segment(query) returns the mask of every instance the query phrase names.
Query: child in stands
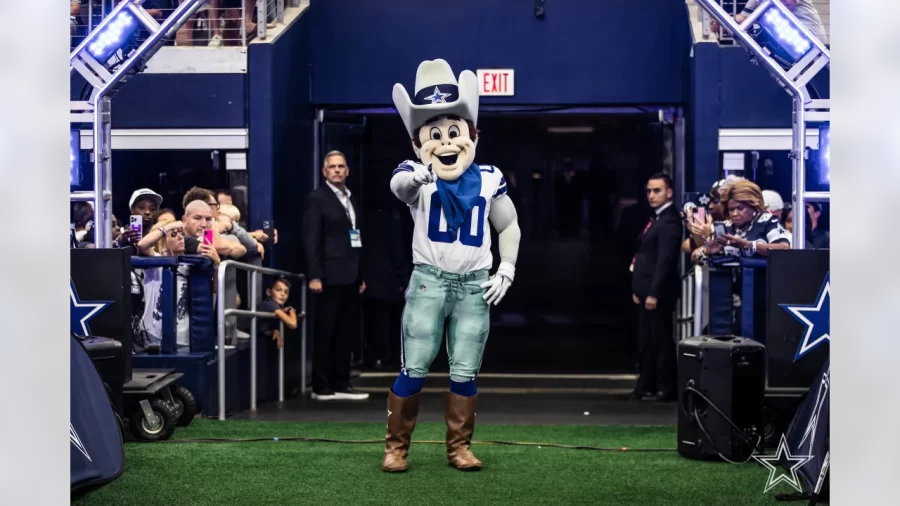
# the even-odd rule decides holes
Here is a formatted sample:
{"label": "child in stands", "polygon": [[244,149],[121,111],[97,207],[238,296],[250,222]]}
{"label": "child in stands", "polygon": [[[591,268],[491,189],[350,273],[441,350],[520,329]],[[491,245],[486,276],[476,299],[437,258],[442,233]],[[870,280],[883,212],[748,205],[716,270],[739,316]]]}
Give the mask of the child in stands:
{"label": "child in stands", "polygon": [[270,287],[266,289],[266,297],[257,308],[259,311],[275,313],[279,320],[258,320],[262,322],[261,330],[264,335],[272,337],[272,340],[276,341],[279,349],[283,347],[283,337],[279,331],[279,321],[282,322],[291,329],[296,329],[298,324],[296,311],[292,306],[284,307],[290,295],[291,285],[289,281],[283,278],[276,278],[272,283]]}

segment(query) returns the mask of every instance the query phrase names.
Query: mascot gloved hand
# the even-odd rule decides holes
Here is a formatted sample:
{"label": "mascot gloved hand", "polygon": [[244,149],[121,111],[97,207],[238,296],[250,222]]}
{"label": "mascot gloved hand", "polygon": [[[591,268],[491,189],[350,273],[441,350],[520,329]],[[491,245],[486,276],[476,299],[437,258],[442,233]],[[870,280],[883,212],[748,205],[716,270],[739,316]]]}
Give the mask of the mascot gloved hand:
{"label": "mascot gloved hand", "polygon": [[[474,163],[478,138],[478,88],[476,74],[463,70],[458,81],[448,63],[441,59],[421,63],[416,73],[415,93],[411,98],[402,84],[395,84],[392,98],[405,126],[417,159],[404,161],[394,170],[390,184],[392,192],[409,207],[414,220],[413,261],[415,265],[407,291],[402,323],[401,371],[388,395],[386,443],[382,469],[388,472],[406,471],[411,435],[417,420],[420,393],[432,362],[440,350],[447,322],[447,349],[450,361],[450,387],[445,396],[447,462],[461,471],[481,470],[482,464],[469,450],[475,422],[476,380],[490,328],[490,306],[500,303],[514,279],[520,236],[516,210],[507,193],[507,182],[498,168]],[[494,260],[491,251],[491,226],[498,232],[501,265],[492,277],[489,272]]]}
{"label": "mascot gloved hand", "polygon": [[499,266],[496,274],[490,278],[491,279],[480,286],[487,290],[483,297],[485,301],[489,304],[497,305],[502,300],[512,283],[515,272],[515,266],[506,262],[502,262]]}

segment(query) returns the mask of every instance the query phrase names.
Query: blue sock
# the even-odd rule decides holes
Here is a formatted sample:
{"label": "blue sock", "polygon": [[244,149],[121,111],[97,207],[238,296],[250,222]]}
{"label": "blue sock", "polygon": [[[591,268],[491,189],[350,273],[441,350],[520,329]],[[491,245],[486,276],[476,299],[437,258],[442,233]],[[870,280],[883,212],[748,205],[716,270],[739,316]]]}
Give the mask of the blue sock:
{"label": "blue sock", "polygon": [[406,373],[401,373],[396,380],[392,388],[394,394],[400,397],[408,397],[418,393],[421,391],[425,381],[425,378],[410,378]]}
{"label": "blue sock", "polygon": [[472,397],[477,394],[477,390],[476,385],[474,380],[466,382],[458,382],[451,380],[450,392],[461,396],[468,397]]}

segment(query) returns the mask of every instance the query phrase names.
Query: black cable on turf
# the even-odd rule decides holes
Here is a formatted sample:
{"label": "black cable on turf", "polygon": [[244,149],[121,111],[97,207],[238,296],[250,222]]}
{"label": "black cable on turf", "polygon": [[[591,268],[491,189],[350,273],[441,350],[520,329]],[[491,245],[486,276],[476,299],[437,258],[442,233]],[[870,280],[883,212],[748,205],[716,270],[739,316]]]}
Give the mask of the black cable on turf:
{"label": "black cable on turf", "polygon": [[685,393],[690,392],[699,396],[725,420],[732,426],[739,437],[751,450],[747,459],[742,462],[734,462],[723,455],[719,450],[715,442],[706,429],[698,415],[696,406],[692,410],[692,414],[695,422],[712,445],[717,455],[725,461],[732,464],[743,464],[749,462],[755,454],[759,444],[762,440],[762,436],[756,433],[757,441],[754,445],[745,436],[740,428],[726,415],[707,397],[702,393],[693,387],[687,386],[684,391]]}
{"label": "black cable on turf", "polygon": [[[355,444],[384,444],[384,439],[364,440],[343,440],[324,438],[300,437],[271,437],[267,438],[247,438],[243,439],[233,438],[206,438],[175,440],[157,441],[152,443],[176,444],[197,443],[209,444],[214,443],[241,443],[264,442],[309,442]],[[670,448],[658,448],[598,447],[583,445],[569,445],[554,443],[526,442],[494,441],[473,441],[472,445],[499,445],[522,446],[534,446],[581,450],[617,452],[674,452],[678,450]],[[446,444],[446,441],[415,441],[416,444]]]}

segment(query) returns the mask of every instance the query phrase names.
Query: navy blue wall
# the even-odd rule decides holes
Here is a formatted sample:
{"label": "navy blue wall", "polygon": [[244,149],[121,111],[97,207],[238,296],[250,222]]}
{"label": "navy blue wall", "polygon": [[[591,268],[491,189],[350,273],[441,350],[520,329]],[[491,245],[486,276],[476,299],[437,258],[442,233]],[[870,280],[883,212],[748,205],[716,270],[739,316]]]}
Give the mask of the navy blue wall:
{"label": "navy blue wall", "polygon": [[485,99],[483,103],[535,104],[680,104],[685,100],[685,76],[691,40],[684,1],[662,0],[574,0],[546,2],[546,19],[535,19],[533,1],[459,0],[452,2],[423,2],[419,0],[312,0],[310,9],[313,15],[313,103],[323,105],[391,105],[391,86],[400,81],[411,91],[418,63],[426,59],[445,58],[457,74],[464,69],[491,68],[514,68],[516,96]]}
{"label": "navy blue wall", "polygon": [[689,91],[687,107],[685,108],[686,120],[686,157],[685,192],[707,191],[719,173],[718,150],[719,124],[721,115],[720,90],[721,85],[720,53],[718,45],[710,43],[695,44],[689,68]]}
{"label": "navy blue wall", "polygon": [[262,220],[274,219],[279,232],[279,241],[275,258],[275,267],[296,272],[303,272],[299,226],[306,194],[312,190],[310,171],[313,153],[313,129],[314,112],[310,104],[310,28],[310,17],[307,13],[296,19],[293,24],[271,43],[251,45],[249,49],[249,152],[248,165],[249,187],[249,225],[253,228],[261,227]]}
{"label": "navy blue wall", "polygon": [[[112,127],[118,129],[161,128],[246,128],[246,119],[247,74],[140,74],[131,77],[112,98]],[[86,81],[76,73],[71,79],[70,94],[72,100],[78,100]]]}

